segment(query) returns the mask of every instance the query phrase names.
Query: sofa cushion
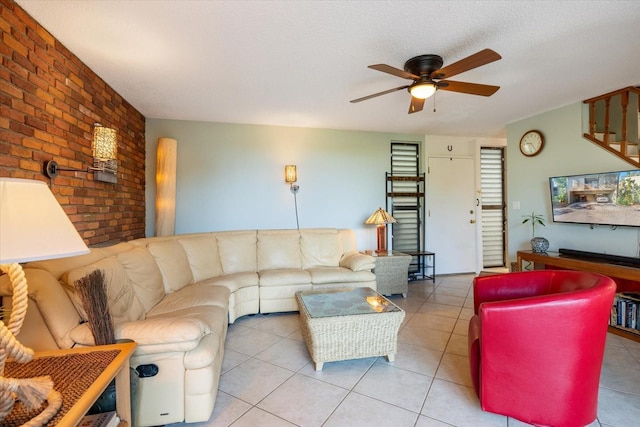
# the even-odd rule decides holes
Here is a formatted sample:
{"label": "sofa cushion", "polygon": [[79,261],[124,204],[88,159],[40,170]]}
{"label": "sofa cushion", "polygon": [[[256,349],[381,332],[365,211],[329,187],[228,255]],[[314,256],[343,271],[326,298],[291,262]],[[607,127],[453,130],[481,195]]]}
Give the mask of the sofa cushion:
{"label": "sofa cushion", "polygon": [[353,283],[375,281],[375,274],[369,271],[357,271],[355,272],[349,269],[341,267],[330,268],[324,267],[312,268],[308,270],[311,276],[313,285],[321,284],[340,283]]}
{"label": "sofa cushion", "polygon": [[193,276],[194,283],[196,282],[213,277],[219,276],[223,274],[222,266],[220,262],[218,247],[216,237],[213,235],[199,237],[185,238],[178,239],[179,243],[184,247]]}
{"label": "sofa cushion", "polygon": [[311,276],[308,271],[304,270],[286,269],[282,269],[280,270],[267,270],[259,272],[260,280],[260,287],[283,286],[311,284]]}
{"label": "sofa cushion", "polygon": [[335,267],[339,265],[339,261],[342,255],[341,235],[335,230],[331,232],[301,231],[301,248],[303,259],[303,268],[307,269],[312,267],[327,266]]}
{"label": "sofa cushion", "polygon": [[111,256],[92,264],[72,270],[63,275],[62,280],[71,299],[78,312],[83,320],[89,320],[84,306],[80,294],[77,289],[76,282],[95,270],[101,270],[104,274],[109,310],[112,316],[114,324],[143,319],[145,311],[143,306],[136,296],[134,292],[133,286],[123,266],[118,260],[116,256]]}
{"label": "sofa cushion", "polygon": [[262,231],[258,231],[257,254],[258,271],[281,269],[302,269],[302,259],[300,247],[300,236],[297,230],[286,230]]}
{"label": "sofa cushion", "polygon": [[375,267],[375,258],[371,256],[361,253],[355,250],[350,251],[345,253],[341,258],[338,266],[348,268],[353,271],[372,271]]}
{"label": "sofa cushion", "polygon": [[[117,339],[129,339],[135,341],[138,345],[135,355],[165,352],[189,351],[197,347],[203,336],[212,332],[207,322],[192,315],[188,316],[175,314],[165,317],[157,317],[124,323],[116,327],[115,334]],[[88,325],[84,323],[76,327],[71,331],[70,336],[74,342],[85,346],[96,345]]]}
{"label": "sofa cushion", "polygon": [[147,313],[147,317],[153,316],[182,309],[200,306],[217,306],[227,309],[230,292],[228,288],[220,286],[209,285],[203,282],[189,285],[177,291],[167,295],[163,300]]}
{"label": "sofa cushion", "polygon": [[163,240],[149,243],[147,247],[152,255],[153,255],[162,274],[164,287],[166,293],[174,292],[191,283],[193,278],[187,257],[182,245],[176,240]]}
{"label": "sofa cushion", "polygon": [[257,272],[256,237],[256,231],[243,231],[241,232],[229,232],[216,234],[222,267],[224,274],[229,274],[243,272]]}
{"label": "sofa cushion", "polygon": [[259,283],[259,277],[257,273],[253,272],[245,272],[243,273],[238,273],[228,274],[203,281],[202,283],[206,284],[226,287],[233,293],[241,289],[245,288],[258,287]]}
{"label": "sofa cushion", "polygon": [[162,300],[165,294],[162,275],[159,268],[150,252],[144,247],[134,247],[133,249],[116,255],[118,259],[123,266],[133,286],[134,292],[144,307],[145,311],[149,310]]}

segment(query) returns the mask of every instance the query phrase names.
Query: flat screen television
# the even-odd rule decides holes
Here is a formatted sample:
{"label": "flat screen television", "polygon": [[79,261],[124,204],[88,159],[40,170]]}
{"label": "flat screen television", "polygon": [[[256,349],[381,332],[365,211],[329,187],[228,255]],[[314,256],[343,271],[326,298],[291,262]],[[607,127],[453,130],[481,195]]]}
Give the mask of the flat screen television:
{"label": "flat screen television", "polygon": [[625,226],[640,227],[640,170],[622,171],[554,177],[549,178],[551,200],[552,204],[552,217],[554,222],[563,223],[593,224],[615,226]]}

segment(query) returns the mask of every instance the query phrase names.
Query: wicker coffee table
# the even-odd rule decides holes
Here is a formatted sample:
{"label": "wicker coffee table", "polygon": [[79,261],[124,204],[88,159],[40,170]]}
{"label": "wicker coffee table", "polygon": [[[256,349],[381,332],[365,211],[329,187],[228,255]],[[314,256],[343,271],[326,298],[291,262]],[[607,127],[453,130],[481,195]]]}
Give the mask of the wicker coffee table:
{"label": "wicker coffee table", "polygon": [[369,288],[339,288],[319,291],[300,291],[295,294],[299,308],[302,335],[315,366],[316,371],[322,370],[324,362],[337,361],[378,356],[386,356],[388,361],[393,362],[397,348],[397,337],[399,328],[405,315],[404,311],[383,296]]}

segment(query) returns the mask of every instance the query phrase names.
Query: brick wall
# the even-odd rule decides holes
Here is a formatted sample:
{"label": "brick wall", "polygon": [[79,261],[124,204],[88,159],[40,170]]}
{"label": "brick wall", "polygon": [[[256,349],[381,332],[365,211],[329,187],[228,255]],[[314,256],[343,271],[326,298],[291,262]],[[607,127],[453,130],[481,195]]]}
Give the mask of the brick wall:
{"label": "brick wall", "polygon": [[[52,191],[88,245],[97,245],[144,237],[145,217],[145,117],[134,108],[12,0],[0,0],[0,59],[0,176],[42,180],[49,183]],[[95,121],[118,130],[118,165],[117,184],[94,181],[91,172],[61,172],[56,178],[49,180],[42,172],[44,160],[56,160],[59,166],[86,170],[92,163],[91,140]]]}

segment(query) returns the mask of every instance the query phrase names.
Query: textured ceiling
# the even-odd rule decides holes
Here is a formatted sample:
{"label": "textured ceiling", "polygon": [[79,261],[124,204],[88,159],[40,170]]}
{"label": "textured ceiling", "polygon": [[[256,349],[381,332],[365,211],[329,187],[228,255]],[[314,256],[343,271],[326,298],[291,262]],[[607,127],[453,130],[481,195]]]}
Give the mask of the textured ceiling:
{"label": "textured ceiling", "polygon": [[[148,118],[159,118],[443,135],[505,137],[508,123],[623,87],[640,84],[640,56],[637,52],[640,38],[640,1],[293,1],[169,1],[17,0],[18,4]],[[422,112],[408,115],[410,96],[403,90],[353,105],[349,100],[407,84],[406,80],[366,68],[368,64],[385,63],[401,69],[408,58],[423,54],[438,54],[444,58],[445,66],[485,48],[492,48],[504,59],[456,76],[453,80],[502,86],[493,97],[484,97],[439,91],[434,98],[428,99]]]}

